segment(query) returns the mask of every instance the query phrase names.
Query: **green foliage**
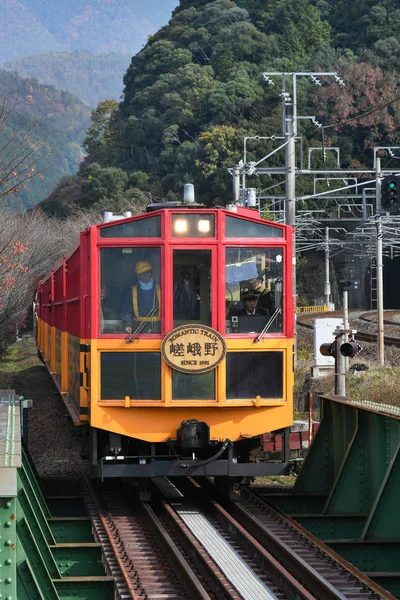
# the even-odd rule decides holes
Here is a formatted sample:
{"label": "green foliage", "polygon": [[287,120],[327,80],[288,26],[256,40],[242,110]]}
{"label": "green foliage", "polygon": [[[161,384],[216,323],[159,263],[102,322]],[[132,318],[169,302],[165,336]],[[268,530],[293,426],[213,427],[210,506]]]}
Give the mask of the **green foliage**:
{"label": "green foliage", "polygon": [[83,146],[93,162],[102,162],[106,160],[115,135],[115,130],[117,126],[116,116],[116,112],[118,105],[115,100],[106,100],[99,103],[96,109],[91,112],[91,124],[88,130],[86,137],[83,141]]}
{"label": "green foliage", "polygon": [[[398,15],[395,0],[362,1],[350,6],[343,1],[311,0],[272,0],[267,3],[260,0],[181,0],[168,25],[149,38],[148,43],[132,60],[124,78],[124,95],[118,107],[109,111],[103,102],[92,115],[92,124],[85,141],[88,156],[81,168],[81,175],[85,181],[88,165],[95,162],[103,171],[112,168],[127,173],[127,182],[122,182],[125,194],[131,189],[140,189],[151,194],[154,199],[180,197],[182,184],[194,182],[198,201],[225,203],[231,200],[231,177],[227,171],[242,158],[244,136],[281,134],[281,107],[276,88],[271,90],[262,79],[262,71],[329,69],[338,71],[348,83],[346,88],[324,85],[319,90],[304,78],[298,80],[298,110],[303,114],[321,115],[325,123],[335,123],[355,116],[394,97],[398,79],[378,68],[379,61],[386,66],[395,65],[400,47],[396,36]],[[342,165],[356,166],[355,155],[370,147],[374,140],[395,139],[399,133],[397,106],[391,106],[343,126],[329,129],[324,143],[341,146]],[[310,122],[299,122],[305,152],[309,143],[320,146],[320,134]],[[83,203],[99,202],[99,187],[82,185]],[[249,142],[247,160],[258,160],[260,147]],[[298,182],[298,192],[305,195],[311,192],[308,183]],[[282,165],[282,155],[269,158],[269,164]],[[104,198],[115,199],[115,191],[108,190]],[[273,149],[266,141],[262,147],[267,153]],[[377,57],[374,63],[370,54],[372,45]],[[259,187],[261,182],[254,177],[250,184]]]}
{"label": "green foliage", "polygon": [[79,204],[83,207],[104,201],[113,199],[122,195],[128,180],[128,175],[120,169],[113,167],[105,168],[101,168],[99,164],[93,162],[86,170],[82,180],[82,189]]}

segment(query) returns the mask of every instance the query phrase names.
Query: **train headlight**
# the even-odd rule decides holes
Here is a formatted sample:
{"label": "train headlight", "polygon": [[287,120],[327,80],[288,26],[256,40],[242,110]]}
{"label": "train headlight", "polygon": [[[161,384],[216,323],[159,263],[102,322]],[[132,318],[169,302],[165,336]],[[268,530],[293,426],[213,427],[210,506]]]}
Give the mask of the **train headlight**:
{"label": "train headlight", "polygon": [[200,233],[208,233],[210,230],[210,222],[209,220],[201,219],[198,222],[198,229]]}
{"label": "train headlight", "polygon": [[186,219],[176,219],[174,223],[174,229],[175,233],[180,234],[186,233],[188,229],[188,223]]}

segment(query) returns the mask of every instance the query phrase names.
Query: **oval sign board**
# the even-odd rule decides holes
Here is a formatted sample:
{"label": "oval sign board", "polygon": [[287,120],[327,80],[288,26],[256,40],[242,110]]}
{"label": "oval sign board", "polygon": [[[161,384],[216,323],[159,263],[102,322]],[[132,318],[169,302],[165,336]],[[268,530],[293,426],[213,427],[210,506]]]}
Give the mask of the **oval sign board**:
{"label": "oval sign board", "polygon": [[226,353],[226,345],[224,340],[218,332],[208,326],[193,324],[189,324],[183,326],[177,327],[167,334],[163,340],[161,349],[163,357],[167,364],[176,370],[186,373],[202,373],[210,370],[216,367],[223,359]]}

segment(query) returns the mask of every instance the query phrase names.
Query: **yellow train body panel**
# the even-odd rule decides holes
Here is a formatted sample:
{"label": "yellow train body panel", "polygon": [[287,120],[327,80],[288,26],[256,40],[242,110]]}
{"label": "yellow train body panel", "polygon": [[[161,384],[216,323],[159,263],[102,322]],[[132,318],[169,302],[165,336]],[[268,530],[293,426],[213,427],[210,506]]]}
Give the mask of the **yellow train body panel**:
{"label": "yellow train body panel", "polygon": [[[87,341],[57,330],[38,320],[38,343],[48,366],[59,383],[60,392],[66,393],[76,412],[75,422],[85,423],[89,421],[92,427],[153,443],[159,443],[175,437],[178,425],[184,420],[195,419],[207,422],[210,427],[210,439],[220,441],[227,438],[233,441],[254,437],[267,432],[285,427],[292,422],[293,404],[291,391],[293,387],[293,339],[262,339],[255,350],[252,340],[226,340],[227,352],[249,350],[262,352],[280,349],[284,354],[284,377],[282,398],[272,400],[257,398],[251,399],[227,400],[225,387],[226,375],[225,359],[216,369],[216,399],[212,401],[171,400],[171,369],[163,360],[161,371],[161,400],[101,400],[100,385],[100,352],[114,352],[160,352],[160,340],[142,340],[135,350],[123,340],[102,340],[94,339]],[[90,352],[83,352],[82,348],[90,348]]]}
{"label": "yellow train body panel", "polygon": [[[131,346],[124,341],[114,340],[91,340],[90,421],[92,426],[119,434],[154,443],[164,442],[176,436],[177,427],[183,420],[196,419],[207,422],[210,427],[210,438],[219,441],[227,437],[232,441],[258,436],[263,433],[285,427],[292,422],[293,405],[292,400],[293,378],[293,340],[277,338],[261,340],[255,351],[281,350],[284,354],[284,370],[285,374],[282,397],[277,399],[252,399],[226,400],[226,372],[225,359],[216,369],[216,397],[215,401],[191,400],[171,400],[171,369],[163,360],[161,368],[161,400],[100,400],[100,353],[106,351],[132,352]],[[237,350],[254,350],[253,340],[226,340],[227,352]],[[160,352],[160,341],[144,340],[140,342],[140,351]]]}

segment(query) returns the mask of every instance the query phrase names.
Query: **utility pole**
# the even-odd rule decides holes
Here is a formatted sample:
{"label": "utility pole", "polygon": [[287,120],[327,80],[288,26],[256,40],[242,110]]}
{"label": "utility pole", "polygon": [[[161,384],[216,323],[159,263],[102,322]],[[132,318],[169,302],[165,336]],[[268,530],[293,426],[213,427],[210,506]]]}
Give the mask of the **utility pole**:
{"label": "utility pole", "polygon": [[329,228],[327,225],[325,228],[325,273],[324,296],[324,302],[325,306],[329,306],[330,302],[331,295],[330,276],[330,266],[329,262],[330,258],[329,251]]}
{"label": "utility pole", "polygon": [[377,341],[379,365],[384,366],[385,361],[384,354],[384,334],[383,311],[383,242],[381,204],[381,162],[379,156],[376,159],[376,234],[377,238],[376,251],[377,287],[377,324],[378,332]]}
{"label": "utility pole", "polygon": [[[385,146],[375,148],[373,168],[341,168],[339,148],[329,148],[337,153],[337,165],[333,169],[326,166],[321,169],[313,168],[311,162],[311,152],[316,151],[324,151],[321,147],[310,148],[308,152],[308,165],[303,165],[303,138],[298,135],[298,119],[309,119],[317,128],[321,127],[314,116],[297,114],[297,83],[299,77],[308,77],[317,86],[325,85],[318,77],[333,77],[339,85],[345,85],[336,72],[263,72],[264,79],[270,85],[275,85],[278,77],[281,82],[282,116],[282,134],[276,135],[244,137],[243,160],[234,168],[228,169],[233,176],[234,202],[250,206],[246,185],[246,177],[255,175],[259,177],[265,175],[273,178],[272,183],[263,192],[270,192],[264,196],[261,190],[260,198],[279,204],[278,219],[297,229],[293,247],[292,265],[293,269],[293,300],[296,307],[296,250],[307,250],[314,248],[325,250],[325,273],[324,300],[327,305],[331,299],[330,272],[330,246],[335,245],[340,253],[347,246],[359,248],[362,253],[364,249],[363,238],[370,244],[371,234],[376,236],[378,304],[378,345],[381,364],[384,360],[383,315],[383,226],[387,228],[381,214],[381,179],[382,175],[377,154],[386,150],[391,156],[397,147]],[[296,200],[305,201],[318,198],[335,199],[339,210],[343,204],[344,213],[337,216],[324,215],[324,207],[300,211],[308,220],[307,226],[303,226],[298,211],[296,217]],[[335,241],[325,227],[327,221],[338,220],[359,222],[358,237],[352,234],[352,239],[340,239]],[[268,150],[260,160],[248,161],[247,143],[250,139],[254,143],[275,142],[273,150]],[[314,193],[296,197],[296,177],[314,177]],[[385,244],[400,251],[400,240],[395,218],[393,224],[385,237]],[[316,182],[322,178],[326,181],[336,179],[343,179],[346,185],[316,193]],[[325,235],[316,240],[307,234],[321,218],[326,222],[320,225],[321,234],[325,230]],[[284,166],[266,164],[270,158],[279,153],[284,154]],[[399,173],[399,170],[384,168],[383,175]],[[376,196],[376,218],[373,217],[374,196],[367,194],[369,190]],[[348,179],[354,180],[355,184],[349,185]],[[299,141],[299,150],[296,155],[296,145]],[[284,193],[280,193],[281,186],[286,188]],[[373,178],[364,181],[366,175]],[[282,202],[284,207],[284,216],[281,209]],[[296,339],[295,341],[295,362],[296,360]],[[375,243],[371,248],[375,253]]]}
{"label": "utility pole", "polygon": [[[268,83],[273,85],[272,76],[280,76],[282,83],[281,91],[282,103],[282,114],[283,134],[285,138],[285,206],[286,224],[290,225],[294,228],[293,239],[292,267],[293,273],[292,282],[294,313],[294,318],[296,323],[296,301],[297,293],[296,270],[296,236],[295,232],[296,218],[296,202],[295,189],[296,167],[296,154],[295,147],[297,132],[297,123],[298,119],[310,119],[316,124],[315,117],[298,117],[297,112],[297,77],[302,76],[311,77],[312,81],[317,85],[322,85],[315,75],[326,76],[333,76],[340,84],[344,84],[342,80],[333,72],[321,72],[317,73],[311,72],[268,72],[263,74],[265,79]],[[292,99],[286,88],[286,77],[292,78],[292,84],[291,88]],[[297,341],[295,332],[294,345],[294,358],[295,366],[297,363]]]}
{"label": "utility pole", "polygon": [[296,167],[295,144],[295,130],[298,126],[295,122],[295,96],[293,99],[293,104],[290,103],[290,98],[285,92],[285,76],[283,73],[282,78],[282,108],[284,132],[285,140],[286,144],[285,149],[285,206],[286,224],[293,226],[293,231],[292,272],[292,284],[293,296],[294,318],[295,325],[294,334],[294,363],[297,364],[296,304],[296,289],[297,285],[296,276],[296,255],[295,206],[295,187]]}

